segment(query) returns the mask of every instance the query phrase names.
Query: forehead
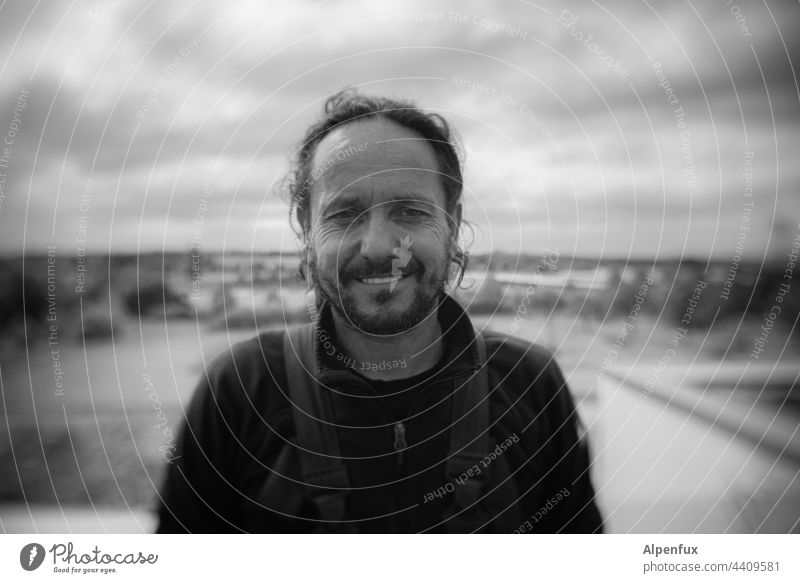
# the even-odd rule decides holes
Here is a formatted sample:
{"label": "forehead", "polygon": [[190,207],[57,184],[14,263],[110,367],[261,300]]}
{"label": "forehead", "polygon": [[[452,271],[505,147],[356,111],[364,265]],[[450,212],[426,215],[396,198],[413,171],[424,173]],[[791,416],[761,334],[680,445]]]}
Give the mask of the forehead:
{"label": "forehead", "polygon": [[351,193],[368,192],[372,194],[417,194],[441,205],[444,198],[439,172],[439,167],[434,150],[427,141],[415,132],[388,120],[373,118],[363,121],[350,122],[332,131],[318,144],[311,163],[312,200],[334,198],[346,192]]}

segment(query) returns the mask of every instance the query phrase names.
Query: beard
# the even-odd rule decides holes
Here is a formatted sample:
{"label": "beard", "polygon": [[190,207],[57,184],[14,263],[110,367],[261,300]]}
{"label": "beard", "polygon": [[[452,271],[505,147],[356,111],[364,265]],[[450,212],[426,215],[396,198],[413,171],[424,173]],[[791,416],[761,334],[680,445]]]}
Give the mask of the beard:
{"label": "beard", "polygon": [[407,331],[418,325],[436,311],[449,279],[449,266],[446,259],[439,270],[428,270],[413,256],[403,271],[404,280],[403,285],[413,284],[413,288],[401,293],[410,293],[411,298],[396,306],[400,292],[383,286],[369,293],[369,301],[373,309],[365,309],[364,302],[352,291],[352,285],[360,278],[383,275],[391,272],[391,259],[381,262],[372,262],[363,258],[349,262],[333,273],[320,271],[314,250],[309,255],[308,270],[318,295],[318,301],[327,301],[348,325],[362,333],[380,336],[396,335]]}

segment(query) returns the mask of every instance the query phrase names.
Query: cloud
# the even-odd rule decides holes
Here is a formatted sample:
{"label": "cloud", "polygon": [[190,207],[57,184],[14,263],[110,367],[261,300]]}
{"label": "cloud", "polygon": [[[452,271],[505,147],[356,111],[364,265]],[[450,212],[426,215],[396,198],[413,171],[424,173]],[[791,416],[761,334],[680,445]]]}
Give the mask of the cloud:
{"label": "cloud", "polygon": [[[329,94],[345,86],[412,99],[452,120],[467,150],[467,215],[486,235],[476,249],[534,250],[557,238],[562,252],[654,255],[665,252],[726,258],[732,251],[743,202],[744,152],[753,151],[758,229],[747,242],[752,253],[765,253],[771,232],[790,233],[800,220],[800,168],[792,159],[800,144],[791,122],[798,115],[797,63],[799,44],[788,25],[798,15],[796,5],[742,6],[736,14],[727,3],[695,5],[602,4],[444,2],[433,8],[425,2],[237,2],[207,1],[187,5],[143,5],[127,1],[99,0],[88,5],[7,2],[0,11],[0,76],[0,138],[6,133],[20,89],[30,90],[30,102],[13,147],[0,212],[4,251],[13,253],[55,240],[67,248],[74,244],[74,225],[87,180],[93,181],[91,237],[100,249],[131,250],[141,245],[183,249],[194,232],[193,220],[204,181],[213,175],[216,189],[204,227],[205,245],[277,248],[289,231],[278,227],[285,217],[286,203],[274,194],[293,149]],[[657,62],[685,114],[683,128],[652,63]],[[697,186],[690,189],[686,163],[695,169]],[[692,152],[687,163],[684,130]],[[613,69],[617,60],[628,76]]]}

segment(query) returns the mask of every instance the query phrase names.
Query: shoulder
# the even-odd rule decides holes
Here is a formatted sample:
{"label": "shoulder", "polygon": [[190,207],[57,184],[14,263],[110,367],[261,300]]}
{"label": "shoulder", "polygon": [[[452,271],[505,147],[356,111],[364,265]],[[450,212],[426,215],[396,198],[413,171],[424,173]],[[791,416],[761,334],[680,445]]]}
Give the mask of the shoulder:
{"label": "shoulder", "polygon": [[574,406],[566,381],[552,351],[536,343],[512,335],[490,330],[481,332],[485,339],[491,384],[499,389],[496,396],[508,407],[523,407],[526,415],[535,415],[547,409],[549,415],[568,415]]}
{"label": "shoulder", "polygon": [[206,367],[209,377],[216,380],[223,380],[240,373],[249,374],[257,374],[265,366],[269,366],[277,359],[283,359],[283,350],[282,346],[284,330],[270,330],[231,345],[212,359]]}
{"label": "shoulder", "polygon": [[505,369],[509,372],[516,368],[522,368],[527,374],[534,373],[549,373],[558,368],[553,352],[539,344],[508,334],[489,329],[481,332],[486,342],[487,356],[493,367]]}
{"label": "shoulder", "polygon": [[508,334],[488,331],[484,333],[489,361],[490,383],[495,389],[493,396],[497,417],[509,416],[507,422],[512,431],[517,427],[530,428],[525,438],[529,448],[538,448],[543,445],[560,459],[563,451],[569,451],[582,431],[580,418],[577,414],[574,399],[552,351],[540,345]]}
{"label": "shoulder", "polygon": [[267,391],[285,385],[285,368],[283,362],[283,341],[285,330],[270,330],[234,344],[223,351],[204,366],[201,383],[218,402],[233,402],[238,403],[263,399]]}

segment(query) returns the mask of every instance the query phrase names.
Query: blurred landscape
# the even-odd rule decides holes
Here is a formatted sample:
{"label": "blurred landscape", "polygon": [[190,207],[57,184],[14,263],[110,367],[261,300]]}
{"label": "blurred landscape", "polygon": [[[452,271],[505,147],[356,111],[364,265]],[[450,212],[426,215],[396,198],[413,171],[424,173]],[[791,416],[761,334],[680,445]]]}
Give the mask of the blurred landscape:
{"label": "blurred landscape", "polygon": [[[4,431],[0,440],[0,505],[35,504],[153,510],[158,502],[157,493],[186,405],[206,363],[232,344],[265,329],[306,321],[304,286],[297,279],[298,256],[198,253],[167,254],[72,257],[33,256],[0,262],[3,281],[0,320],[3,333],[0,366]],[[472,316],[477,327],[485,326],[532,340],[555,352],[590,433],[595,414],[595,384],[613,353],[613,365],[652,366],[662,356],[677,328],[686,331],[671,365],[686,366],[753,360],[752,350],[783,280],[784,266],[740,264],[733,273],[728,263],[602,261],[568,257],[494,255],[473,256],[461,286],[454,294]],[[799,350],[797,321],[800,305],[795,277],[758,361],[795,361]],[[782,397],[797,415],[798,387],[790,386]],[[642,299],[642,283],[652,281]],[[690,323],[682,322],[691,306]],[[54,349],[59,357],[55,373]]]}

